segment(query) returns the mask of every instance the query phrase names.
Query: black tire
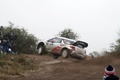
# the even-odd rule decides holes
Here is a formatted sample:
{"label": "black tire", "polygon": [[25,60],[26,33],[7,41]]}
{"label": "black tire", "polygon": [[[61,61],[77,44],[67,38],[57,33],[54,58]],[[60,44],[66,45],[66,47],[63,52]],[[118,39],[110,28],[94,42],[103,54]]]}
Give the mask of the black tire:
{"label": "black tire", "polygon": [[61,55],[63,58],[67,58],[71,55],[70,54],[68,49],[63,49],[61,53]]}
{"label": "black tire", "polygon": [[58,59],[60,55],[56,54],[53,53],[53,57],[54,59]]}
{"label": "black tire", "polygon": [[43,45],[40,45],[38,49],[38,54],[41,55],[45,54],[45,49]]}

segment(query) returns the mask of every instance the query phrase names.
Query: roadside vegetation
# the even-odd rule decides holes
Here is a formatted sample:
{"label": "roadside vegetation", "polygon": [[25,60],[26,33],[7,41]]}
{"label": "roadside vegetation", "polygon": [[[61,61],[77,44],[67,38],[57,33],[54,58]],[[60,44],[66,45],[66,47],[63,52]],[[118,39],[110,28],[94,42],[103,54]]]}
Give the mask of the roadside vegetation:
{"label": "roadside vegetation", "polygon": [[14,24],[10,22],[11,23],[7,26],[3,26],[3,34],[6,34],[11,31],[17,36],[17,39],[13,41],[15,42],[12,42],[12,45],[14,52],[19,53],[29,54],[33,54],[36,53],[36,48],[38,40],[33,34],[28,33],[26,29],[22,28],[18,27],[20,26],[15,26]]}
{"label": "roadside vegetation", "polygon": [[116,40],[116,44],[113,44],[111,47],[113,52],[115,52],[120,59],[120,31],[118,34],[118,39]]}
{"label": "roadside vegetation", "polygon": [[38,40],[33,34],[29,34],[24,28],[19,28],[19,26],[15,26],[14,24],[10,22],[8,26],[3,26],[2,32],[3,30],[3,36],[10,32],[11,30],[14,34],[14,36],[15,34],[17,38],[9,43],[13,44],[12,45],[12,49],[14,53],[12,54],[2,53],[4,52],[0,51],[0,76],[1,74],[12,75],[18,75],[25,71],[30,70],[32,70],[36,68],[36,64],[35,66],[33,59],[29,58],[31,57],[25,56],[25,54],[33,54],[37,52],[36,49],[36,45],[38,44],[36,44]]}
{"label": "roadside vegetation", "polygon": [[19,75],[23,72],[27,71],[28,70],[32,70],[36,68],[35,64],[34,63],[33,59],[29,58],[31,57],[26,56],[23,54],[14,55],[12,54],[7,54],[5,55],[0,55],[0,74],[15,75]]}

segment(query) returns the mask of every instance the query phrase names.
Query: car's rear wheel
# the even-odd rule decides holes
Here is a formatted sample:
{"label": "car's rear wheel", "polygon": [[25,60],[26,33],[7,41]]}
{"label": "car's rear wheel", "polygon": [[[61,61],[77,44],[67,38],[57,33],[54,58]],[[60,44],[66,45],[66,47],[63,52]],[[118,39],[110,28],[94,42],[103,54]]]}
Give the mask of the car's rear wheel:
{"label": "car's rear wheel", "polygon": [[61,55],[55,54],[53,52],[53,58],[55,59],[59,59],[57,58]]}
{"label": "car's rear wheel", "polygon": [[70,53],[69,54],[69,50],[67,49],[63,49],[61,53],[62,57],[64,58],[68,58]]}
{"label": "car's rear wheel", "polygon": [[39,46],[38,50],[38,54],[41,55],[43,55],[45,52],[45,50],[44,46],[40,45],[42,46]]}

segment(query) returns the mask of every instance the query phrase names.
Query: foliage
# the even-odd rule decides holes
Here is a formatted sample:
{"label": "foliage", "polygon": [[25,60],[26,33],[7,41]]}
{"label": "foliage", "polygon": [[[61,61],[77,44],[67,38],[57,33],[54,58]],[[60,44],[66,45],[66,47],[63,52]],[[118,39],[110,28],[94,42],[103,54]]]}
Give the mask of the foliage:
{"label": "foliage", "polygon": [[69,38],[72,39],[76,39],[80,36],[76,33],[73,33],[75,32],[71,29],[67,28],[67,29],[62,30],[64,31],[59,32],[58,36],[63,37]]}
{"label": "foliage", "polygon": [[118,33],[118,37],[119,36],[117,40],[116,39],[116,44],[112,44],[111,49],[112,47],[112,52],[115,52],[118,56],[119,58],[120,56],[120,33]]}
{"label": "foliage", "polygon": [[120,52],[120,37],[119,40],[118,38],[116,42],[117,44],[115,46],[115,50],[119,52]]}
{"label": "foliage", "polygon": [[23,28],[21,28],[21,29],[15,26],[13,25],[15,24],[10,24],[9,26],[5,26],[3,30],[3,34],[7,34],[8,32],[13,31],[16,36],[17,34],[17,39],[12,42],[13,49],[15,52],[24,53],[28,53],[26,54],[31,53],[36,53],[36,45],[38,44],[36,44],[38,40],[33,34],[28,34],[27,30],[26,30]]}

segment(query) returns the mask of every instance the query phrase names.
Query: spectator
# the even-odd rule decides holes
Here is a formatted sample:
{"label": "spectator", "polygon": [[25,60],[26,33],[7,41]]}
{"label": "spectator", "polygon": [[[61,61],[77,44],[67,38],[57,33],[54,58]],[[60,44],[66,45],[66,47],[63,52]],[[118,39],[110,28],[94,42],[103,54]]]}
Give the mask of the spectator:
{"label": "spectator", "polygon": [[110,65],[108,65],[105,69],[104,75],[105,74],[103,77],[103,80],[119,80],[119,77],[115,75],[115,68]]}

